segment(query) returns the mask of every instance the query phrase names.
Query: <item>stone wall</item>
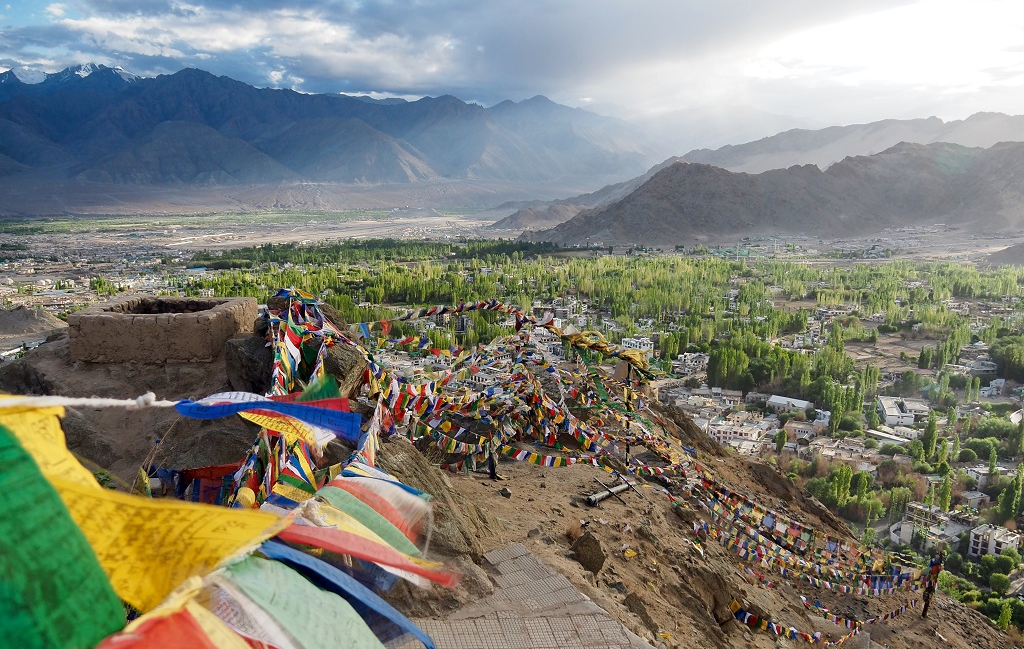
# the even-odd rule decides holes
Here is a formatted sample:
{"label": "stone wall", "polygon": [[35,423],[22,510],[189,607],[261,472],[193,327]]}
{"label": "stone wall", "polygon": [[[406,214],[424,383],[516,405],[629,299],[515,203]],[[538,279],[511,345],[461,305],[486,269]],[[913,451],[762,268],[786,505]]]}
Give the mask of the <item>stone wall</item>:
{"label": "stone wall", "polygon": [[95,306],[69,315],[70,351],[74,360],[97,363],[124,363],[209,362],[220,356],[226,340],[240,333],[250,332],[257,315],[257,301],[252,298],[194,298],[133,296],[111,303]]}

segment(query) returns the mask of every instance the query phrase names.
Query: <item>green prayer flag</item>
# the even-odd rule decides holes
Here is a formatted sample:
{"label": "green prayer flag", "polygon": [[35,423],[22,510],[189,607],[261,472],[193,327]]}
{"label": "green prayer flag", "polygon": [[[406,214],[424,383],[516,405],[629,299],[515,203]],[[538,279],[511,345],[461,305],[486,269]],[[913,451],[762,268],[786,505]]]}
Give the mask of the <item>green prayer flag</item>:
{"label": "green prayer flag", "polygon": [[306,649],[380,649],[384,647],[359,615],[347,601],[331,592],[320,590],[301,575],[280,562],[250,556],[226,568],[226,577],[292,636]]}
{"label": "green prayer flag", "polygon": [[124,609],[88,542],[70,516],[59,495],[42,474],[33,460],[9,430],[0,426],[0,544],[0,626],[3,630],[2,642],[7,646],[23,648],[76,648],[93,646],[125,626]]}
{"label": "green prayer flag", "polygon": [[376,534],[393,548],[398,551],[411,556],[420,556],[422,552],[394,524],[374,509],[346,490],[328,485],[317,491],[317,495],[334,507],[350,515]]}

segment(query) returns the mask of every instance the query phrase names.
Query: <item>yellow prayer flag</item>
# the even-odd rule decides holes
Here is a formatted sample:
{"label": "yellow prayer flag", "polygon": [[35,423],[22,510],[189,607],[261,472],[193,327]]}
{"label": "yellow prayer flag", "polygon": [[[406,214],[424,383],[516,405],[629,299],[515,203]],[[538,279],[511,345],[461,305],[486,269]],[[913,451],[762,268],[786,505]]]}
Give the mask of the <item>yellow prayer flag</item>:
{"label": "yellow prayer flag", "polygon": [[50,476],[50,481],[57,490],[70,514],[89,542],[118,595],[143,612],[150,610],[187,578],[209,573],[223,560],[274,535],[286,526],[286,521],[268,513],[169,500],[143,498],[109,490],[90,488],[69,480]]}
{"label": "yellow prayer flag", "polygon": [[67,448],[64,434],[59,419],[65,412],[63,407],[34,408],[28,405],[11,408],[0,408],[0,424],[13,432],[22,446],[33,458],[43,474],[47,477],[56,476],[96,489],[101,489],[91,471],[82,466]]}
{"label": "yellow prayer flag", "polygon": [[319,447],[326,443],[318,440],[316,432],[312,426],[294,417],[277,413],[267,414],[257,411],[242,411],[237,414],[243,418],[269,430],[277,432],[284,436],[286,443],[290,444],[297,438],[302,440],[311,445]]}

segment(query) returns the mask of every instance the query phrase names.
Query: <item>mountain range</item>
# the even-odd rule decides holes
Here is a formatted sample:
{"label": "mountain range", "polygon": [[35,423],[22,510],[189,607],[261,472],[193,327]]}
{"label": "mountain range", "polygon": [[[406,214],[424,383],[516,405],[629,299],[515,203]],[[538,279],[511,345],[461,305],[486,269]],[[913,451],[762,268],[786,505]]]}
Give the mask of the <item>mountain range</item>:
{"label": "mountain range", "polygon": [[[448,96],[409,101],[335,95],[309,95],[287,90],[259,89],[193,68],[154,78],[139,78],[120,69],[89,64],[51,74],[36,83],[25,83],[14,70],[0,74],[0,177],[43,178],[52,183],[189,189],[250,186],[294,186],[306,183],[348,184],[362,186],[443,182],[490,183],[523,187],[549,185],[590,188],[639,174],[657,159],[646,151],[647,137],[626,122],[554,103],[541,96],[516,103],[508,101],[486,108]],[[519,195],[537,195],[521,188]]]}
{"label": "mountain range", "polygon": [[876,233],[890,226],[943,223],[986,230],[1019,230],[1024,223],[1024,143],[1006,142],[985,149],[946,143],[925,144],[901,143],[875,155],[847,157],[823,170],[810,164],[752,174],[731,171],[703,163],[676,162],[658,172],[628,195],[605,205],[585,210],[552,229],[524,233],[523,238],[568,244],[601,243],[607,244],[690,245],[700,240],[735,240],[738,236],[784,233],[824,237]]}
{"label": "mountain range", "polygon": [[988,148],[1000,142],[1011,141],[1024,141],[1024,116],[982,112],[972,115],[966,119],[946,122],[936,117],[904,120],[889,119],[871,123],[829,127],[815,130],[793,129],[743,144],[727,145],[717,149],[696,149],[682,156],[685,161],[708,164],[734,171],[753,173],[805,164],[813,164],[823,169],[849,156],[870,155],[883,151],[901,142],[927,144],[943,142],[972,147]]}
{"label": "mountain range", "polygon": [[554,201],[536,201],[497,213],[499,220],[491,227],[501,230],[550,228],[568,220],[583,210],[603,206],[623,198],[649,179],[654,173],[675,161],[706,164],[731,171],[758,174],[768,171],[810,164],[822,169],[851,156],[870,156],[904,142],[921,144],[952,143],[970,147],[988,148],[998,143],[1024,141],[1024,116],[1013,116],[997,113],[978,113],[963,120],[945,122],[937,118],[901,120],[884,120],[871,123],[829,127],[817,130],[794,129],[744,144],[727,145],[717,149],[697,149],[678,157],[673,157],[634,180],[613,184],[598,191]]}
{"label": "mountain range", "polygon": [[[507,101],[487,108],[446,95],[412,101],[339,95],[308,95],[289,90],[261,89],[195,69],[143,79],[120,68],[89,64],[41,76],[13,69],[0,75],[0,215],[32,215],[62,213],[170,213],[236,210],[331,210],[412,205],[427,208],[488,208],[499,232],[560,227],[547,235],[562,243],[595,240],[638,242],[687,240],[723,230],[752,232],[765,228],[830,235],[844,233],[853,221],[862,229],[926,220],[973,219],[988,230],[1010,227],[1018,222],[1017,148],[1000,142],[1024,142],[1024,117],[983,112],[951,123],[938,119],[894,120],[813,130],[793,129],[759,140],[665,158],[667,143],[684,141],[693,134],[653,132],[639,125],[558,104],[540,96],[520,102]],[[698,126],[711,118],[700,113]]]}

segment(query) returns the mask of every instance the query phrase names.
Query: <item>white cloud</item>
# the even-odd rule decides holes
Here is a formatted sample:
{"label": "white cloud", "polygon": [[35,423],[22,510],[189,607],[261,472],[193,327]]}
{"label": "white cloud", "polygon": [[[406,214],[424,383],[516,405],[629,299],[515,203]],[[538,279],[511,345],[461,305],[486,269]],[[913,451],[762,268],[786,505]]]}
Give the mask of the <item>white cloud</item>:
{"label": "white cloud", "polygon": [[49,16],[55,18],[59,18],[64,16],[67,8],[65,4],[58,3],[54,3],[46,6],[45,11]]}
{"label": "white cloud", "polygon": [[1024,3],[989,0],[931,0],[912,5],[866,15],[818,27],[785,37],[765,47],[743,67],[744,75],[759,81],[786,79],[827,92],[832,87],[860,88],[870,92],[872,88],[907,88],[908,94],[928,90],[941,94],[969,93],[996,86],[1019,93],[1024,82],[1024,52],[1019,48],[1024,39]]}

